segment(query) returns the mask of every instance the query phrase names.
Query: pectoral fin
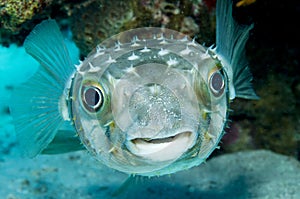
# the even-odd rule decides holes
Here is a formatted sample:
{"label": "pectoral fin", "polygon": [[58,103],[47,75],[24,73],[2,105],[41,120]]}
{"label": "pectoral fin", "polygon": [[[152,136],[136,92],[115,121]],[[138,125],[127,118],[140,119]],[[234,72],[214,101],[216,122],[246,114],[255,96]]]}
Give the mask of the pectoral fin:
{"label": "pectoral fin", "polygon": [[[56,134],[63,133],[59,131],[64,122],[64,118],[61,112],[61,101],[67,100],[68,94],[66,85],[69,85],[70,78],[75,70],[70,58],[61,33],[58,26],[54,20],[46,20],[35,27],[25,41],[24,46],[27,52],[41,64],[38,70],[28,82],[21,86],[14,89],[10,106],[10,108],[13,118],[17,137],[20,148],[20,152],[24,155],[31,157],[35,156],[44,150],[52,142],[58,144],[59,142],[53,141],[57,135],[57,139],[60,140],[65,137],[71,138],[66,133],[62,136]],[[74,148],[75,141],[72,139],[72,147]],[[54,151],[51,145],[50,151]]]}
{"label": "pectoral fin", "polygon": [[252,79],[252,75],[248,66],[245,54],[245,46],[249,36],[249,32],[253,27],[253,25],[241,25],[237,23],[234,19],[232,15],[232,0],[217,0],[216,16],[217,20],[216,29],[216,52],[228,76],[229,83],[230,99],[234,99],[235,97],[239,97],[249,99],[259,99],[255,93],[251,83]]}
{"label": "pectoral fin", "polygon": [[76,151],[81,150],[85,150],[85,148],[81,143],[80,139],[79,138],[74,131],[68,130],[58,130],[56,135],[52,141],[42,152],[44,154],[58,154]]}

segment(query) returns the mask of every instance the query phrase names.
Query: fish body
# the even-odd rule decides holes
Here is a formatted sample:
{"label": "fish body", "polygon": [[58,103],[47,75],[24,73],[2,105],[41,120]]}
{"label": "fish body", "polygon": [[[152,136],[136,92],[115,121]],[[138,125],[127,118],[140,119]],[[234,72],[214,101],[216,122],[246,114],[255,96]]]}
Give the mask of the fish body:
{"label": "fish body", "polygon": [[[78,133],[85,146],[102,162],[111,167],[129,173],[143,173],[154,172],[159,168],[163,168],[160,173],[170,170],[186,168],[190,165],[185,163],[186,157],[196,156],[195,161],[203,161],[215,146],[221,137],[227,116],[228,97],[227,78],[219,60],[208,50],[194,41],[188,39],[183,35],[174,31],[156,28],[141,28],[122,33],[110,39],[102,44],[118,42],[116,46],[102,48],[100,47],[90,54],[86,60],[79,65],[72,81],[71,91],[72,101],[72,114],[74,123]],[[130,36],[134,35],[133,40],[126,41]],[[151,33],[148,38],[147,32]]]}
{"label": "fish body", "polygon": [[169,174],[198,165],[207,159],[207,158],[217,146],[224,133],[228,112],[229,101],[237,97],[252,99],[257,98],[251,86],[251,75],[244,57],[244,47],[251,27],[239,27],[231,16],[232,1],[218,1],[217,10],[217,44],[215,48],[206,48],[176,31],[159,28],[142,28],[126,31],[108,39],[97,46],[80,65],[74,67],[71,61],[55,20],[47,20],[36,26],[24,43],[25,48],[42,66],[29,82],[18,89],[19,95],[24,97],[14,99],[10,110],[15,118],[16,131],[25,154],[32,157],[40,153],[60,153],[77,150],[86,149],[105,165],[126,173],[149,176]]}

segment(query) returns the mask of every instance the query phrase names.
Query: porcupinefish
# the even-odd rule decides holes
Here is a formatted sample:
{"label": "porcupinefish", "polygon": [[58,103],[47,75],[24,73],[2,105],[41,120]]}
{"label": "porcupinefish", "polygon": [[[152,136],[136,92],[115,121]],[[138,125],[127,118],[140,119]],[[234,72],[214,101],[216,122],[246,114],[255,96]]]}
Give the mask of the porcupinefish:
{"label": "porcupinefish", "polygon": [[175,31],[161,28],[139,28],[123,32],[108,39],[100,44],[77,66],[72,64],[61,33],[55,21],[50,19],[36,26],[24,42],[25,50],[40,63],[39,69],[29,81],[16,90],[10,107],[14,120],[17,135],[22,152],[30,158],[42,153],[55,154],[84,149],[88,150],[97,160],[111,168],[127,173],[148,176],[169,174],[198,165],[205,161],[217,146],[224,133],[228,112],[228,103],[236,97],[251,99],[258,99],[251,86],[252,79],[245,57],[245,46],[251,26],[239,26],[232,17],[232,0],[219,0],[217,3],[216,46],[207,48],[182,34]]}

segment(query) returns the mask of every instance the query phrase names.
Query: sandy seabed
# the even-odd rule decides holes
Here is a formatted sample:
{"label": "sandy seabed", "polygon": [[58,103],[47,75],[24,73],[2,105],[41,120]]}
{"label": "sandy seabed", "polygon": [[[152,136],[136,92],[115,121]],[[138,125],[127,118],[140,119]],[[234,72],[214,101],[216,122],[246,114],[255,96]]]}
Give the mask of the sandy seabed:
{"label": "sandy seabed", "polygon": [[178,198],[201,199],[227,199],[231,198],[243,199],[250,198],[295,199],[300,198],[300,163],[295,159],[268,151],[262,150],[240,152],[233,154],[228,154],[213,158],[206,163],[192,169],[165,176],[148,178],[142,177],[136,177],[131,182],[124,185],[128,175],[115,171],[104,166],[91,157],[88,153],[83,151],[59,155],[41,155],[33,159],[26,159],[18,157],[14,155],[2,154],[0,162],[0,194],[1,198],[12,199],[51,198],[80,198],[85,199],[108,198],[143,198],[148,199],[153,198],[174,199]]}

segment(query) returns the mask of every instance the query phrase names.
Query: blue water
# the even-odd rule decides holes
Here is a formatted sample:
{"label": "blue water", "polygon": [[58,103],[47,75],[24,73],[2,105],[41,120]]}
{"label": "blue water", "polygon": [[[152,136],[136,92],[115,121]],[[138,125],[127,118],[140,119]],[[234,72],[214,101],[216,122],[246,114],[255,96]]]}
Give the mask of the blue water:
{"label": "blue water", "polygon": [[[8,150],[9,146],[15,142],[15,136],[14,127],[12,123],[12,118],[9,114],[8,106],[11,97],[23,97],[21,96],[11,96],[13,89],[17,89],[18,85],[23,83],[30,79],[30,78],[35,72],[39,66],[37,61],[27,54],[22,46],[17,46],[13,44],[8,48],[0,45],[0,146],[0,150]],[[69,38],[66,38],[66,45],[70,52],[73,63],[78,64],[79,60],[79,50],[76,46]]]}
{"label": "blue water", "polygon": [[[127,176],[105,167],[84,152],[78,152],[52,156],[42,155],[32,159],[19,158],[14,150],[16,143],[14,128],[8,107],[11,98],[21,97],[23,96],[11,96],[13,90],[32,76],[39,66],[37,62],[25,52],[24,48],[13,44],[8,48],[0,46],[0,198],[44,198],[111,198],[111,191],[117,190],[121,183],[125,180]],[[131,196],[140,196],[136,198],[216,198],[295,198],[300,198],[300,164],[293,158],[276,154],[269,151],[254,150],[256,151],[219,156],[196,168],[169,176],[134,182],[133,186],[124,188],[131,191]],[[260,1],[256,1],[266,5],[258,7],[260,14],[256,12],[253,17],[256,21],[250,43],[250,52],[252,61],[250,65],[256,81],[263,80],[271,73],[275,74],[274,82],[279,82],[278,94],[267,93],[276,86],[268,83],[263,92],[268,94],[262,96],[261,101],[257,103],[260,108],[256,108],[263,117],[258,117],[256,124],[262,124],[268,127],[276,123],[269,119],[280,109],[287,109],[282,104],[293,104],[288,101],[291,97],[286,96],[279,98],[282,92],[291,90],[288,84],[283,84],[289,79],[295,78],[295,84],[300,85],[299,76],[298,47],[295,38],[299,37],[291,19],[295,17],[283,14],[284,8],[277,2],[264,3]],[[299,128],[285,128],[289,126],[290,112],[283,111],[277,122],[282,128],[292,132],[298,132]],[[77,63],[79,51],[71,40],[67,39],[67,46],[71,52],[73,63]],[[281,144],[287,148],[289,142],[282,138],[287,132],[282,131],[272,141],[280,140]],[[299,111],[299,87],[295,86],[294,92],[297,99],[297,108],[295,112]],[[272,104],[267,101],[272,99],[283,99],[276,104],[273,112]],[[269,139],[264,139],[260,147],[268,147]],[[274,129],[266,129],[262,135],[270,135]],[[256,130],[262,127],[248,124]],[[114,198],[122,198],[122,192]],[[280,82],[275,78],[280,73]],[[265,12],[277,13],[269,16]],[[297,156],[291,152],[290,156]],[[275,97],[264,98],[270,95]],[[298,134],[294,136],[299,140]],[[264,113],[269,110],[269,114]]]}
{"label": "blue water", "polygon": [[[108,168],[102,165],[85,152],[78,152],[52,156],[42,155],[32,159],[18,157],[14,150],[15,140],[14,128],[8,108],[11,97],[23,97],[21,96],[11,96],[12,90],[30,78],[38,68],[38,63],[25,53],[25,49],[11,44],[10,48],[0,47],[0,149],[0,198],[18,198],[22,199],[41,198],[72,198],[95,199],[102,198],[106,199],[115,198],[138,198],[149,199],[153,198],[180,199],[184,198],[195,199],[201,198],[210,199],[227,199],[235,198],[239,199],[252,198],[298,198],[300,194],[300,182],[299,161],[267,151],[256,151],[219,156],[198,167],[168,176],[149,178],[137,178],[127,184],[121,184],[127,179],[127,175]],[[73,63],[77,63],[79,51],[69,39],[67,45],[71,52]]]}
{"label": "blue water", "polygon": [[11,145],[15,140],[14,128],[12,124],[12,119],[8,112],[8,106],[13,88],[24,82],[37,70],[38,64],[33,58],[26,54],[24,47],[18,47],[14,44],[7,48],[0,45],[0,94],[1,98],[0,101],[0,142],[2,146],[0,150],[9,150],[9,145]]}

